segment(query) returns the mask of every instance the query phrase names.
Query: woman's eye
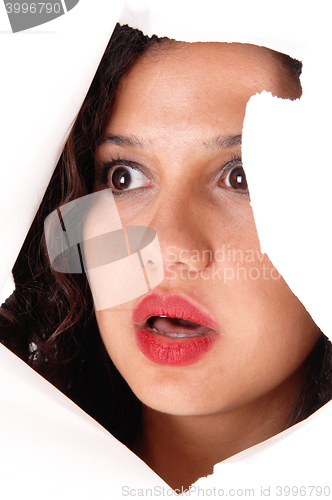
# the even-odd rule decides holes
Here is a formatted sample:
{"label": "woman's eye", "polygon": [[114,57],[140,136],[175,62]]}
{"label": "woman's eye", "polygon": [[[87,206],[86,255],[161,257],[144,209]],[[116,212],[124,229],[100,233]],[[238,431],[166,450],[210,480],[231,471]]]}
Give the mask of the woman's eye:
{"label": "woman's eye", "polygon": [[225,182],[226,186],[230,187],[236,190],[248,192],[248,186],[245,173],[243,168],[242,165],[236,165],[228,171],[226,176],[225,178]]}
{"label": "woman's eye", "polygon": [[140,171],[134,168],[129,166],[122,165],[114,168],[112,170],[109,174],[109,187],[116,191],[121,191],[130,190],[142,187],[148,187],[151,183],[150,179]]}

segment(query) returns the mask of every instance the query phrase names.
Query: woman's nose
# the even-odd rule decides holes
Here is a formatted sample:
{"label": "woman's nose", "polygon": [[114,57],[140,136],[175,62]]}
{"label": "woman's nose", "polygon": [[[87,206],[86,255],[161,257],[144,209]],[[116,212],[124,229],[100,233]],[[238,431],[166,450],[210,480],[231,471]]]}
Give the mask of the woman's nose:
{"label": "woman's nose", "polygon": [[208,215],[198,200],[191,196],[173,196],[161,198],[154,211],[149,226],[155,229],[157,233],[162,253],[164,267],[168,269],[175,266],[180,266],[199,271],[208,266],[212,259],[212,234],[209,234],[209,221]]}

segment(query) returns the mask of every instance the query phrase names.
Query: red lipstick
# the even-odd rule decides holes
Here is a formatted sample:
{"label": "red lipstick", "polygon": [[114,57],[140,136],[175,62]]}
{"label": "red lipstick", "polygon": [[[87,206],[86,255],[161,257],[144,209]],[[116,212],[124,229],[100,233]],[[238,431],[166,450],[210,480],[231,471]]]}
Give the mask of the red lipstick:
{"label": "red lipstick", "polygon": [[178,366],[194,363],[213,347],[217,339],[220,328],[217,322],[199,305],[179,294],[164,295],[159,293],[153,292],[142,299],[134,308],[132,318],[135,336],[138,347],[145,356],[155,363]]}

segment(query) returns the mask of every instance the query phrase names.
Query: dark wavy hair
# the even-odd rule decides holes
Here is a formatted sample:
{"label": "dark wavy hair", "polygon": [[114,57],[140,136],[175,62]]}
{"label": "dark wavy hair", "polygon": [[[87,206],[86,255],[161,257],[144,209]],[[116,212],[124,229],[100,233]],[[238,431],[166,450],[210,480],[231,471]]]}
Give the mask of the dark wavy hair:
{"label": "dark wavy hair", "polygon": [[[148,48],[159,47],[168,40],[146,36],[141,32],[126,26],[117,25],[113,33],[83,104],[79,112],[37,214],[32,224],[13,269],[16,290],[0,308],[0,341],[70,398],[125,444],[130,447],[141,427],[141,404],[112,363],[101,339],[94,313],[92,297],[85,275],[55,273],[50,266],[43,233],[45,218],[59,206],[92,192],[94,177],[94,157],[98,142],[106,127],[118,82],[131,66]],[[308,359],[307,379],[287,425],[291,425],[305,418],[332,398],[332,365],[331,344],[323,334]],[[274,52],[291,77],[298,82],[302,64],[287,56]]]}

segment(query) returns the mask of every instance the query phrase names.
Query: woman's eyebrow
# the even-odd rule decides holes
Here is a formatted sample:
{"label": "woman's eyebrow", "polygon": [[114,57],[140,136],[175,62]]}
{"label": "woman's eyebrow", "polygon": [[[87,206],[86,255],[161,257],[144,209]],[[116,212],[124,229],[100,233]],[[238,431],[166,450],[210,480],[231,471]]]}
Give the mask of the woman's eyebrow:
{"label": "woman's eyebrow", "polygon": [[[201,143],[205,148],[209,150],[220,149],[228,149],[233,147],[240,146],[242,142],[242,134],[237,134],[235,135],[218,135],[214,137],[210,138],[206,140],[202,140]],[[99,145],[106,143],[110,143],[114,144],[118,146],[128,147],[137,147],[142,148],[148,144],[151,144],[151,141],[142,140],[135,136],[125,136],[121,134],[117,135],[111,134],[104,134],[99,141]]]}
{"label": "woman's eyebrow", "polygon": [[242,134],[237,134],[235,135],[220,135],[213,137],[210,139],[202,141],[202,145],[207,149],[209,150],[214,149],[227,149],[242,145]]}
{"label": "woman's eyebrow", "polygon": [[134,136],[115,135],[111,134],[104,134],[99,141],[99,145],[106,143],[111,143],[120,146],[124,146],[138,147],[142,148],[146,142]]}

